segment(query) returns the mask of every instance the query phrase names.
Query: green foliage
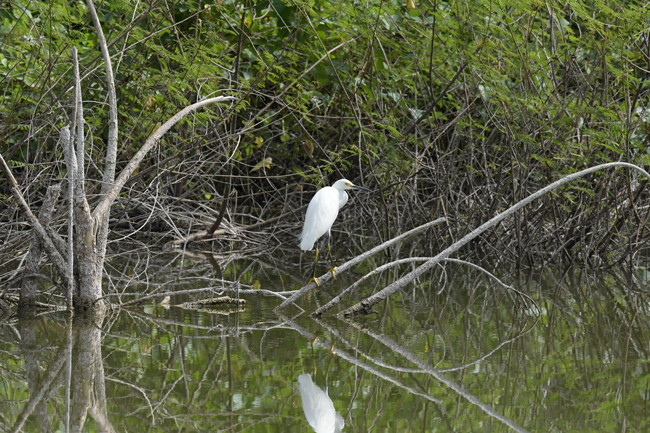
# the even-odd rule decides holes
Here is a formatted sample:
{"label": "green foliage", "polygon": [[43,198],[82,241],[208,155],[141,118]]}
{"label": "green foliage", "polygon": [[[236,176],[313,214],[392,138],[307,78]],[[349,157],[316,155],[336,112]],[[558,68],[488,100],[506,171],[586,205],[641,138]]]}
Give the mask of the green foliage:
{"label": "green foliage", "polygon": [[[483,187],[486,197],[498,192],[507,202],[583,166],[622,159],[640,164],[650,163],[647,58],[647,3],[571,0],[550,3],[533,0],[422,1],[409,8],[403,0],[333,2],[321,0],[224,0],[209,2],[194,0],[149,4],[112,0],[96,4],[109,45],[117,81],[120,133],[120,163],[124,163],[162,122],[195,100],[217,94],[235,94],[239,101],[230,113],[217,109],[200,112],[177,126],[143,168],[154,168],[142,180],[148,182],[162,169],[172,169],[181,156],[201,162],[206,154],[220,162],[230,158],[232,175],[246,177],[259,162],[272,157],[273,165],[264,170],[264,176],[297,174],[296,179],[321,184],[343,174],[351,178],[373,174],[378,182],[390,183],[392,177],[428,179],[418,187],[422,197],[439,196],[450,202],[448,207],[470,215],[465,198]],[[96,35],[85,3],[56,0],[3,3],[0,7],[0,79],[5,89],[0,98],[0,149],[8,160],[29,164],[59,163],[60,149],[55,152],[59,129],[69,121],[71,97],[70,47],[75,46],[80,50],[86,118],[92,140],[88,152],[96,163],[88,168],[91,175],[101,166],[107,132],[105,78]],[[222,163],[198,164],[186,170],[206,176],[223,176]],[[590,198],[586,190],[573,197],[567,213],[581,208]],[[201,187],[192,189],[187,197],[202,200],[207,192],[221,189]],[[244,137],[262,137],[262,146],[253,145]],[[240,146],[235,139],[222,139],[230,134],[243,137]],[[515,174],[526,190],[515,190]]]}

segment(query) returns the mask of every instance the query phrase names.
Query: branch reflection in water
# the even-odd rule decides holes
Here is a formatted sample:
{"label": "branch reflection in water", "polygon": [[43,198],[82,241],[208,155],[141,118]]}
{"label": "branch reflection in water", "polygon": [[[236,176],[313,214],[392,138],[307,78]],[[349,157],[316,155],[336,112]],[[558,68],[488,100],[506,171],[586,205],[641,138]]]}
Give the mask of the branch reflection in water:
{"label": "branch reflection in water", "polygon": [[313,382],[309,374],[303,373],[298,378],[298,386],[301,396],[304,414],[307,420],[316,433],[337,433],[341,432],[344,426],[344,421],[342,417],[335,409],[332,401],[327,392],[327,386],[324,391]]}
{"label": "branch reflection in water", "polygon": [[[449,263],[397,303],[392,299],[371,315],[350,321],[331,317],[315,320],[303,312],[290,317],[273,315],[278,299],[247,295],[248,304],[243,309],[186,309],[178,306],[205,296],[203,292],[218,287],[251,287],[259,277],[260,287],[288,292],[303,282],[296,269],[271,258],[238,259],[214,269],[207,261],[186,262],[178,279],[179,256],[166,254],[155,260],[148,252],[117,257],[111,263],[113,290],[124,305],[137,293],[146,300],[129,308],[111,309],[102,320],[83,321],[77,314],[71,327],[67,313],[48,312],[30,321],[10,315],[0,319],[0,432],[64,431],[67,412],[70,431],[175,431],[318,432],[415,431],[474,431],[480,422],[484,431],[619,431],[621,425],[644,426],[647,420],[650,315],[648,311],[647,266],[633,276],[613,272],[604,276],[573,269],[550,269],[541,275],[509,273],[501,268],[499,278],[536,300],[536,307],[509,295],[494,277],[460,263]],[[301,303],[311,312],[335,291],[310,292]],[[343,287],[353,283],[343,273],[338,283]],[[148,284],[133,284],[139,275],[147,275]],[[168,309],[159,301],[170,295]],[[69,398],[63,391],[69,382]]]}

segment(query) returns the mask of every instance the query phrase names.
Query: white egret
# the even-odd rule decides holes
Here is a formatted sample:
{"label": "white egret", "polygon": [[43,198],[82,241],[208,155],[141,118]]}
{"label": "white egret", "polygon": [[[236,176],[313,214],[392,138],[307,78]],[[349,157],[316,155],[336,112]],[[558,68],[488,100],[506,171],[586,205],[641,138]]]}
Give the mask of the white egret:
{"label": "white egret", "polygon": [[303,409],[306,419],[316,433],[340,433],[344,426],[344,421],[342,417],[335,409],[332,401],[327,393],[327,389],[324,391],[313,382],[309,374],[304,373],[298,376],[298,386],[301,396]]}
{"label": "white egret", "polygon": [[[337,216],[339,211],[348,201],[348,194],[344,191],[352,189],[364,190],[369,192],[372,190],[359,186],[355,185],[347,179],[341,179],[336,182],[330,187],[324,187],[317,192],[310,202],[306,213],[305,220],[300,238],[300,248],[304,251],[309,251],[313,249],[314,243],[327,232],[328,238],[327,245],[330,259],[332,276],[336,278],[334,271],[336,269],[333,265],[330,246],[331,228]],[[311,281],[318,283],[315,276],[315,267],[318,260],[318,248],[317,246],[314,267],[314,276]]]}

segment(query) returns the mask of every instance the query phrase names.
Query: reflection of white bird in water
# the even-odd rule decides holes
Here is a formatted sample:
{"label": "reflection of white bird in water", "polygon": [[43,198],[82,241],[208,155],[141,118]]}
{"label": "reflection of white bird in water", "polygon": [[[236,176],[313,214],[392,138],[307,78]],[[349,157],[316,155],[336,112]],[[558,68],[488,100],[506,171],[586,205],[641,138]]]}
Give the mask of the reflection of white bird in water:
{"label": "reflection of white bird in water", "polygon": [[303,409],[308,422],[316,433],[340,433],[344,426],[344,421],[341,415],[336,412],[332,401],[325,390],[324,391],[313,382],[309,374],[303,373],[298,378],[298,386],[302,400]]}

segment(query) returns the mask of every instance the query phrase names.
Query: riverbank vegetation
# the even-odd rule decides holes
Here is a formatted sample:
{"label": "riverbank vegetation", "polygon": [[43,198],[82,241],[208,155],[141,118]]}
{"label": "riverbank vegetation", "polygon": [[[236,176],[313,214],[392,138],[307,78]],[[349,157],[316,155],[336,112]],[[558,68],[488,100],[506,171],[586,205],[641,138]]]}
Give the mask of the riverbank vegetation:
{"label": "riverbank vegetation", "polygon": [[[371,200],[349,209],[343,231],[357,234],[347,242],[363,242],[363,236],[384,240],[443,215],[449,226],[419,239],[416,246],[430,256],[525,197],[561,177],[601,163],[624,161],[644,167],[648,161],[650,39],[647,2],[621,2],[444,1],[220,1],[134,2],[113,0],[95,4],[114,66],[119,126],[117,173],[161,124],[188,105],[212,96],[233,96],[236,103],[196,112],[182,120],[138,166],[111,211],[110,242],[133,240],[155,247],[211,226],[222,229],[214,242],[199,249],[244,250],[295,241],[305,206],[314,190],[343,176],[376,190]],[[99,200],[104,157],[109,136],[109,115],[104,64],[87,5],[56,0],[5,3],[2,7],[0,77],[4,90],[0,99],[0,147],[32,209],[37,210],[48,187],[67,177],[59,133],[69,122],[74,103],[71,47],[78,48],[86,126],[86,190],[91,206]],[[469,245],[474,258],[492,254],[516,265],[541,266],[554,261],[601,267],[624,262],[631,265],[648,240],[647,179],[623,169],[593,173],[542,198]],[[5,181],[1,187],[2,250],[8,270],[17,267],[31,235]],[[62,233],[67,209],[60,205],[51,224]],[[262,236],[255,228],[266,223]]]}
{"label": "riverbank vegetation", "polygon": [[[62,426],[81,431],[91,417],[99,430],[190,429],[304,430],[312,422],[295,382],[308,372],[344,419],[347,430],[450,430],[494,425],[519,431],[640,429],[647,424],[649,323],[646,256],[648,208],[650,41],[648,2],[501,0],[288,0],[16,1],[0,3],[0,252],[0,414],[0,425],[11,431]],[[297,239],[307,205],[316,189],[344,177],[375,192],[351,198],[332,228],[337,281],[322,265],[321,287],[304,285],[312,273],[312,256],[299,253]]]}

